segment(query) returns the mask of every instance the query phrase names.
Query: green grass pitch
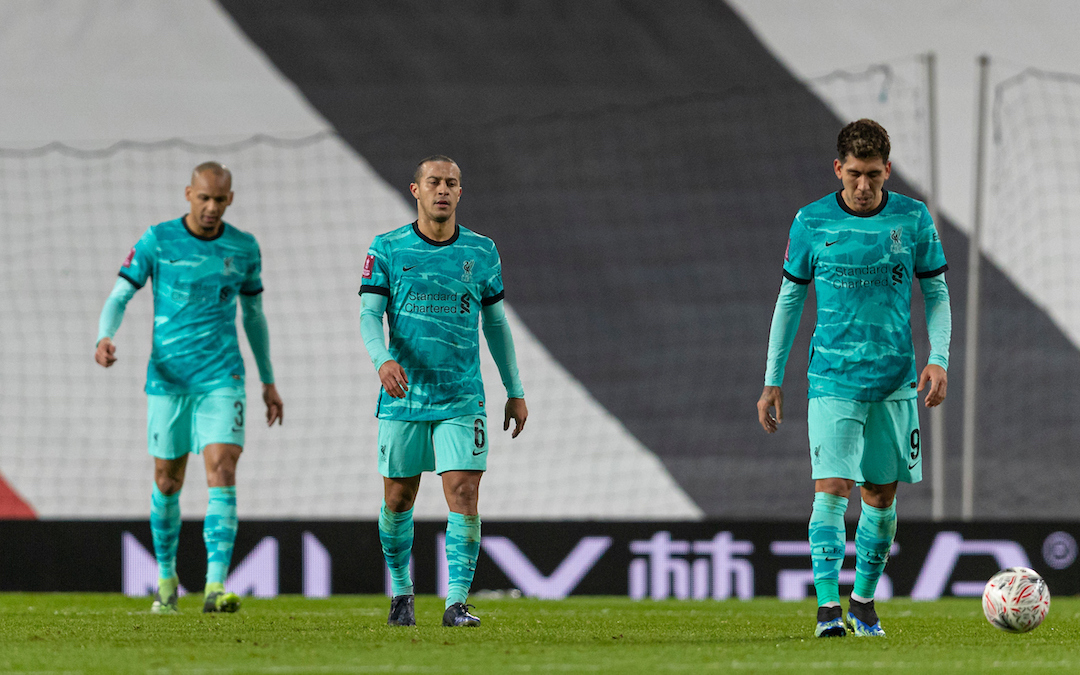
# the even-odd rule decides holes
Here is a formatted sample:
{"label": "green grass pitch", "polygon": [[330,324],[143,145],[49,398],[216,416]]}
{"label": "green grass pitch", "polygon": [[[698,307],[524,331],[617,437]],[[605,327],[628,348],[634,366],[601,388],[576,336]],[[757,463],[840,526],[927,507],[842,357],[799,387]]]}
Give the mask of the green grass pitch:
{"label": "green grass pitch", "polygon": [[442,602],[428,595],[417,598],[417,628],[389,628],[385,624],[389,601],[382,596],[339,596],[321,600],[286,595],[272,600],[247,599],[236,615],[202,615],[199,596],[182,597],[180,616],[149,615],[150,600],[103,594],[0,594],[0,672],[73,673],[297,673],[653,673],[744,672],[748,673],[879,672],[923,673],[1080,672],[1080,598],[1054,598],[1047,621],[1032,633],[1017,636],[997,631],[984,620],[978,600],[953,599],[927,603],[896,599],[878,606],[888,638],[813,639],[814,604],[810,602],[787,603],[769,599],[750,601],[636,601],[614,597],[585,597],[556,601],[524,599],[474,599],[483,626],[473,629],[441,628]]}

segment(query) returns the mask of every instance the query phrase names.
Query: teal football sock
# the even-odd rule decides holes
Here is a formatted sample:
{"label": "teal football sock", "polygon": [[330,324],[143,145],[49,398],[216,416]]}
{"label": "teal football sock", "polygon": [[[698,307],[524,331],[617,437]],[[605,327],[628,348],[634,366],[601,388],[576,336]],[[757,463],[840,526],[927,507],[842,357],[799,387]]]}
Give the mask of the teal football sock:
{"label": "teal football sock", "polygon": [[159,579],[170,579],[177,576],[175,567],[179,533],[181,525],[181,517],[179,500],[180,492],[166,496],[155,483],[152,491],[150,523],[155,553],[159,568]]}
{"label": "teal football sock", "polygon": [[839,604],[839,573],[842,566],[845,552],[846,534],[844,518],[848,502],[846,498],[818,491],[815,495],[809,526],[809,540],[811,547],[811,559],[818,605],[823,606],[829,603]]}
{"label": "teal football sock", "polygon": [[203,535],[207,550],[208,559],[206,584],[224,584],[229,568],[238,527],[236,503],[236,486],[210,487],[207,511],[204,521]]}
{"label": "teal football sock", "polygon": [[382,552],[391,576],[391,590],[393,596],[413,594],[414,590],[410,575],[410,561],[414,535],[413,508],[403,512],[392,512],[383,501],[378,524]]}
{"label": "teal football sock", "polygon": [[896,531],[897,523],[895,499],[891,506],[884,508],[877,508],[862,502],[862,510],[855,535],[856,553],[856,576],[853,594],[868,599],[873,599],[878,582],[887,562]]}
{"label": "teal football sock", "polygon": [[465,603],[471,586],[480,549],[481,529],[481,521],[478,515],[470,516],[449,512],[445,543],[449,575],[448,593],[444,606],[448,607],[455,603]]}

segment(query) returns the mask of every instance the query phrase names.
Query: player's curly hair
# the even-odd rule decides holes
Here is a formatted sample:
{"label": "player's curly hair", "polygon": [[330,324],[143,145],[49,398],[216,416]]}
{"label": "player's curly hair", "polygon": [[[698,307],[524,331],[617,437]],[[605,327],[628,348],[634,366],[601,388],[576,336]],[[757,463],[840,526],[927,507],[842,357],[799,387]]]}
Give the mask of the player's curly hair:
{"label": "player's curly hair", "polygon": [[414,172],[413,183],[419,183],[423,174],[422,168],[426,163],[433,162],[447,162],[459,166],[453,159],[447,156],[437,154],[424,158],[418,163]]}
{"label": "player's curly hair", "polygon": [[841,162],[845,161],[848,155],[864,160],[879,157],[884,162],[888,162],[891,148],[889,136],[886,130],[880,124],[870,119],[864,118],[848,124],[840,131],[837,142],[837,148],[838,156]]}

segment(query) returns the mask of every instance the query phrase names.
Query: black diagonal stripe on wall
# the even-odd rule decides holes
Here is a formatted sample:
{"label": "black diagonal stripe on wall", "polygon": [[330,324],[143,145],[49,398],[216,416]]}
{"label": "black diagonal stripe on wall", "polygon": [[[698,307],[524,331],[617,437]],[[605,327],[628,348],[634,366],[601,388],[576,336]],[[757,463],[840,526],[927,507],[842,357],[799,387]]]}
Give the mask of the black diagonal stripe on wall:
{"label": "black diagonal stripe on wall", "polygon": [[[787,407],[782,433],[767,438],[757,425],[754,405],[761,388],[765,346],[788,225],[796,209],[837,187],[830,165],[839,121],[780,65],[727,6],[709,1],[482,2],[298,3],[222,0],[239,25],[378,173],[405,193],[415,161],[434,152],[454,156],[465,171],[460,221],[496,239],[503,256],[508,299],[545,347],[650,449],[709,516],[788,517],[807,512],[811,490],[805,435],[806,345],[814,307],[808,303],[785,387]],[[1069,408],[1071,388],[1080,376],[1080,355],[1050,320],[991,265],[984,265],[986,304],[982,333],[979,515],[1003,518],[1074,516],[1080,464],[1071,449],[1080,445],[1080,424]],[[967,240],[947,221],[940,228],[949,259],[954,325],[948,421],[950,513],[958,514]],[[900,492],[905,516],[930,514],[928,481]],[[925,359],[925,326],[916,303],[916,338]],[[896,175],[888,187],[913,195]]]}

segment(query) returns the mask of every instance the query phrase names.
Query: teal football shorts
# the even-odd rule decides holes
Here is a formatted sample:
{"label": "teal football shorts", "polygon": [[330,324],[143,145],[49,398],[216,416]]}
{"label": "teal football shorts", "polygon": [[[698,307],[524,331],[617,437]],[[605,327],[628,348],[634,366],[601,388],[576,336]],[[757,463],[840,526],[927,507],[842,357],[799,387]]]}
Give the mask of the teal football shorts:
{"label": "teal football shorts", "polygon": [[191,452],[198,453],[208,444],[223,443],[243,446],[245,437],[244,429],[246,397],[243,388],[229,387],[196,394],[176,395],[148,395],[148,444],[149,454],[159,459],[177,459]]}
{"label": "teal football shorts", "polygon": [[486,471],[488,445],[486,415],[467,415],[444,420],[429,421],[379,420],[378,438],[379,456],[378,464],[380,475],[391,478],[405,478],[419,475],[426,471],[439,473],[456,470]]}
{"label": "teal football shorts", "polygon": [[922,480],[922,461],[917,398],[869,402],[828,397],[809,398],[808,409],[808,431],[813,479],[838,478],[879,485],[897,482],[916,483]]}

